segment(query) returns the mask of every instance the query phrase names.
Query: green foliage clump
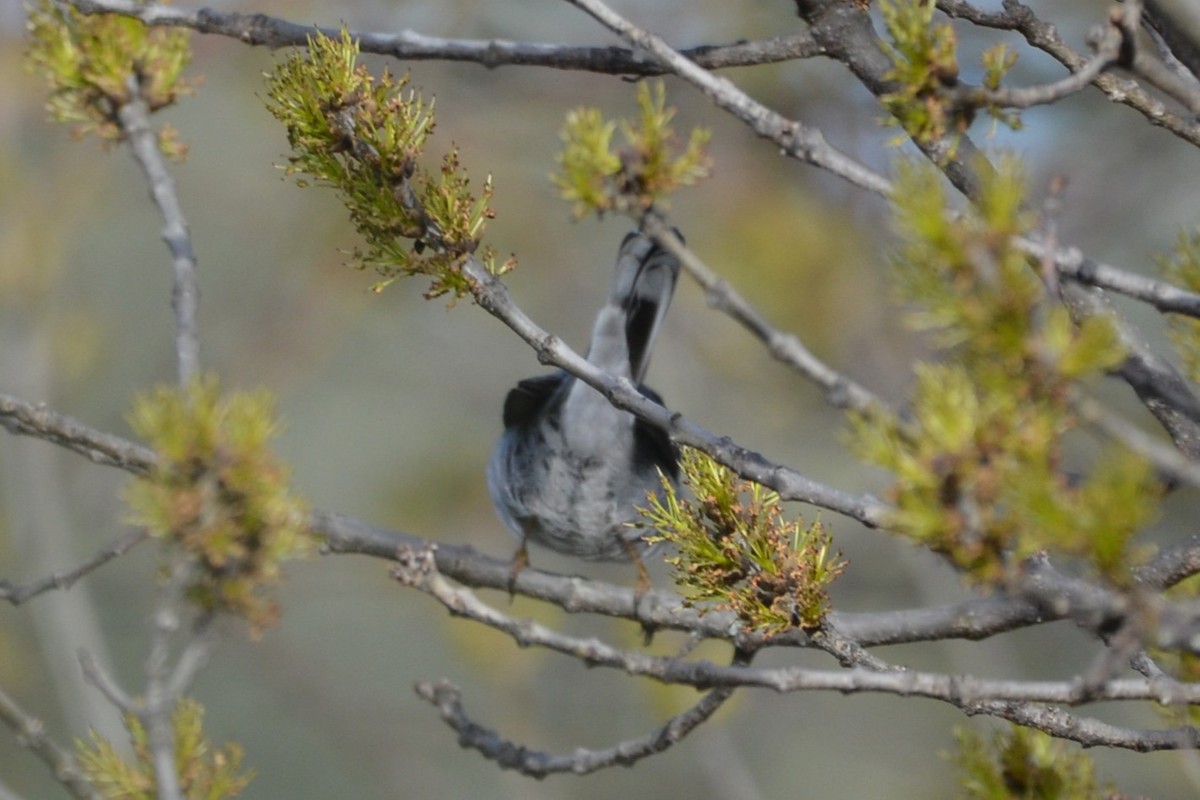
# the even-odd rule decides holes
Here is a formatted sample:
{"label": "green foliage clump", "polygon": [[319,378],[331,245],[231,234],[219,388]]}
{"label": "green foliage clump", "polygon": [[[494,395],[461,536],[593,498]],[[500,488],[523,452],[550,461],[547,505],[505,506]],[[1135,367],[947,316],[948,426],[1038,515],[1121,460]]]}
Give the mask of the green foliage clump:
{"label": "green foliage clump", "polygon": [[[666,105],[664,84],[660,81],[652,86],[642,82],[637,89],[638,120],[607,121],[598,109],[582,107],[569,112],[562,133],[563,149],[557,159],[561,171],[550,176],[564,199],[572,203],[574,216],[579,219],[590,213],[603,214],[609,211],[638,214],[649,209],[683,186],[690,186],[708,175],[711,163],[705,149],[711,133],[703,128],[694,128],[681,151],[676,133],[670,124],[676,110]],[[625,145],[613,150],[613,137],[619,126]]]}
{"label": "green foliage clump", "polygon": [[667,558],[689,603],[714,600],[717,608],[731,610],[749,627],[775,633],[793,627],[813,628],[819,626],[828,610],[827,586],[843,572],[846,564],[831,547],[831,538],[819,521],[806,528],[802,520],[784,520],[779,495],[755,483],[741,480],[733,472],[696,449],[685,448],[681,461],[685,484],[691,488],[695,501],[685,499],[665,478],[663,496],[650,495],[648,508],[639,509],[646,523],[657,531],[650,541],[667,541],[678,547],[678,555]]}
{"label": "green foliage clump", "polygon": [[1114,787],[1098,787],[1091,759],[1081,752],[1073,752],[1073,748],[1039,731],[1013,726],[994,734],[990,740],[973,731],[961,729],[956,731],[957,751],[949,756],[957,767],[964,800],[1121,800]]}
{"label": "green foliage clump", "polygon": [[[950,23],[934,23],[936,4],[927,0],[881,0],[880,8],[889,38],[882,46],[894,65],[884,77],[895,84],[895,88],[881,98],[884,105],[908,135],[918,142],[928,144],[965,133],[973,121],[977,107],[983,106],[996,121],[1018,130],[1021,123],[1018,115],[967,92],[951,93],[958,85],[959,70],[956,35]],[[1016,62],[1016,54],[1003,44],[987,49],[981,58],[984,72],[983,86],[995,91]]]}
{"label": "green foliage clump", "polygon": [[1052,303],[1033,269],[1012,241],[1032,224],[1023,210],[1023,184],[1016,163],[1003,162],[987,182],[977,207],[957,220],[946,216],[943,184],[932,171],[906,167],[898,179],[896,223],[903,240],[895,270],[898,294],[914,308],[909,322],[931,333],[949,358],[945,364],[918,366],[911,415],[906,419],[884,415],[852,419],[852,443],[863,458],[894,473],[890,497],[897,509],[891,521],[895,529],[943,554],[973,579],[988,582],[1003,580],[1012,564],[1044,548],[1088,558],[1099,572],[1120,583],[1128,577],[1130,539],[1156,515],[1158,487],[1149,465],[1117,447],[1103,453],[1086,476],[1071,479],[1064,469],[1066,435],[1080,426],[1072,404],[1080,380],[1118,364],[1124,355],[1110,322],[1095,317],[1076,327],[1064,309]]}
{"label": "green foliage clump", "polygon": [[278,619],[278,606],[262,596],[266,586],[280,581],[282,561],[305,554],[311,546],[305,503],[289,490],[289,470],[268,447],[278,429],[269,394],[235,394],[222,399],[215,377],[196,379],[186,390],[162,387],[137,399],[130,419],[133,429],[149,442],[159,456],[154,473],[133,483],[126,494],[135,523],[145,526],[154,536],[177,544],[195,559],[197,566],[188,594],[204,608],[231,612],[246,617],[254,634]]}
{"label": "green foliage clump", "polygon": [[[1165,278],[1191,291],[1200,291],[1200,229],[1189,232],[1180,232],[1173,253],[1159,258],[1160,270]],[[1200,320],[1186,315],[1176,314],[1169,317],[1168,333],[1182,359],[1192,381],[1200,381]]]}
{"label": "green foliage clump", "polygon": [[[253,779],[253,771],[242,772],[243,751],[240,744],[230,742],[216,749],[205,737],[203,729],[204,709],[197,701],[186,698],[179,701],[172,715],[176,750],[175,759],[183,795],[188,800],[219,800],[237,796]],[[153,759],[144,725],[134,715],[127,715],[124,721],[132,739],[134,762],[126,762],[109,742],[92,732],[90,742],[76,741],[76,748],[85,777],[101,795],[109,800],[155,800],[158,795],[154,776]]]}
{"label": "green foliage clump", "polygon": [[421,274],[432,279],[427,298],[450,293],[457,299],[471,290],[461,267],[475,253],[492,274],[502,274],[514,266],[513,258],[498,265],[491,247],[480,247],[487,221],[495,216],[489,204],[494,191],[489,175],[477,197],[473,196],[454,147],[443,159],[440,169],[432,175],[417,163],[435,126],[433,104],[408,87],[409,76],[395,77],[386,69],[377,78],[358,62],[359,46],[344,29],[339,39],[317,33],[309,37],[306,54],[292,53],[267,74],[268,111],[286,126],[291,151],[287,174],[302,174],[339,192],[366,247],[352,252],[355,267],[374,269],[383,279],[373,287],[378,292],[401,276]]}
{"label": "green foliage clump", "polygon": [[[150,27],[137,19],[115,15],[85,15],[69,4],[40,0],[28,10],[27,67],[44,75],[52,90],[46,107],[55,121],[74,123],[77,138],[93,133],[105,143],[119,142],[127,138],[118,118],[117,110],[138,95],[152,112],[170,105],[192,91],[192,85],[181,76],[191,58],[190,31],[178,28]],[[169,158],[182,159],[187,152],[173,128],[165,124],[158,134],[160,148]]]}
{"label": "green foliage clump", "polygon": [[[1017,53],[1003,43],[998,43],[985,50],[981,56],[981,62],[984,69],[983,87],[989,91],[998,91],[1003,80],[1015,65],[1018,58]],[[1016,111],[1006,109],[992,103],[985,103],[985,108],[994,121],[1004,124],[1014,131],[1023,128],[1022,119]]]}

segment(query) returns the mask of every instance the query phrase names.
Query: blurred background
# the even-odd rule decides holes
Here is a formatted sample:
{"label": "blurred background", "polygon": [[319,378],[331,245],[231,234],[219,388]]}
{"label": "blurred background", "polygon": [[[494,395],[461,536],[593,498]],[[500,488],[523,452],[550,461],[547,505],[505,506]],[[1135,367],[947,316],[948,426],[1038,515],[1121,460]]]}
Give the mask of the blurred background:
{"label": "blurred background", "polygon": [[[639,736],[694,701],[695,695],[528,650],[392,583],[382,561],[320,555],[293,566],[281,593],[283,623],[253,643],[233,624],[195,688],[214,741],[238,740],[258,773],[245,798],[611,797],[772,798],[953,797],[953,774],[943,757],[954,725],[988,726],[936,702],[888,697],[743,692],[687,742],[631,768],[537,782],[505,772],[464,749],[410,688],[415,681],[445,677],[462,686],[469,713],[520,743],[558,753]],[[400,281],[378,297],[368,290],[375,279],[344,265],[357,239],[332,191],[299,189],[283,177],[285,134],[263,108],[263,75],[277,56],[224,38],[197,36],[192,74],[204,78],[196,94],[165,114],[191,148],[188,162],[172,169],[199,259],[203,361],[227,389],[267,387],[287,424],[278,446],[312,505],[506,558],[516,545],[491,511],[483,476],[505,393],[516,380],[541,370],[529,348],[479,308],[421,299],[423,284]],[[174,377],[169,260],[144,180],[126,151],[103,152],[44,119],[44,86],[21,69],[23,10],[7,0],[0,12],[0,235],[0,389],[124,436],[133,395]],[[822,358],[887,397],[901,400],[922,346],[888,303],[886,210],[878,199],[788,159],[679,82],[667,81],[679,131],[711,127],[714,175],[673,200],[671,215],[694,249],[782,328],[798,333]],[[416,62],[389,65],[437,100],[438,127],[427,154],[431,164],[454,142],[477,185],[490,172],[497,188],[488,242],[520,262],[508,280],[515,299],[539,324],[583,349],[627,220],[573,221],[549,183],[565,112],[585,102],[615,116],[633,114],[633,85],[614,77],[533,68]],[[1108,262],[1142,272],[1197,217],[1196,151],[1090,90],[1053,108],[1027,111],[1025,132],[977,139],[1025,154],[1035,201],[1055,173],[1069,177],[1062,239]],[[683,281],[648,378],[674,409],[818,480],[854,491],[880,491],[885,483],[842,452],[840,414]],[[79,679],[74,652],[85,645],[130,689],[141,685],[154,587],[154,547],[144,546],[75,586],[16,608],[0,605],[0,683],[65,742],[93,727],[113,735],[112,709]],[[128,477],[38,441],[0,435],[0,577],[23,582],[77,563],[125,531],[120,494]],[[235,7],[308,23],[456,38],[493,38],[603,45],[615,40],[568,4],[546,0],[318,3],[265,0]],[[818,59],[726,73],[763,102],[822,131],[840,149],[880,170],[897,155],[876,103],[840,65]],[[946,602],[965,596],[955,576],[926,554],[827,513],[825,519],[851,566],[833,593],[838,609],[877,610]],[[916,667],[1001,677],[1065,677],[1089,662],[1095,646],[1066,623],[989,641],[888,648],[882,657]],[[626,0],[611,4],[680,47],[784,34],[804,28],[784,0]],[[1149,798],[1195,796],[1195,767],[1182,755],[1092,751],[1102,778]],[[39,762],[0,729],[0,784],[28,799],[63,796]],[[485,596],[513,614],[636,647],[642,634],[631,626],[571,616],[498,594]],[[1037,4],[1077,48],[1102,7],[1058,1]],[[632,584],[631,567],[587,565],[534,550],[534,564]],[[1192,531],[1196,502],[1177,496],[1152,536],[1166,541]],[[1011,38],[1022,54],[1014,82],[1051,81],[1061,72]],[[1089,711],[1123,726],[1160,724],[1148,708],[1115,705]],[[819,653],[769,653],[760,663],[835,667]],[[976,81],[975,55],[995,38],[963,38],[963,77]],[[1106,395],[1118,409],[1145,423],[1129,392],[1114,384]],[[1121,303],[1160,342],[1159,320]],[[670,653],[681,641],[660,634],[653,648]],[[728,649],[712,644],[704,655],[726,660]]]}

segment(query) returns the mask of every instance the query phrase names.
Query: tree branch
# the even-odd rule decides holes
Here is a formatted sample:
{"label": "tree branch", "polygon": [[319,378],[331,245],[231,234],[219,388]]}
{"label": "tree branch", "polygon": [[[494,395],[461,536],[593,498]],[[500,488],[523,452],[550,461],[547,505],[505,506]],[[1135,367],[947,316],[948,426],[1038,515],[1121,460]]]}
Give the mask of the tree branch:
{"label": "tree branch", "polygon": [[27,713],[9,696],[0,687],[0,718],[16,735],[17,741],[36,755],[50,770],[57,781],[77,800],[102,800],[101,796],[83,776],[75,759],[71,753],[60,746],[50,737],[43,722]]}
{"label": "tree branch", "polygon": [[693,730],[712,716],[734,692],[733,688],[720,688],[709,691],[693,706],[670,719],[658,729],[638,738],[624,741],[614,746],[600,750],[577,748],[569,755],[556,755],[531,749],[502,737],[496,732],[472,720],[463,709],[459,689],[444,680],[436,683],[421,682],[415,688],[417,695],[436,707],[443,721],[457,733],[460,746],[476,750],[502,767],[539,779],[555,773],[586,774],[614,766],[631,766],[642,759],[662,752],[681,741]]}
{"label": "tree branch", "polygon": [[0,392],[0,425],[13,434],[34,437],[62,446],[96,463],[117,467],[138,475],[148,474],[156,462],[156,457],[151,450],[116,436],[95,430],[69,417],[53,411],[41,404],[32,404]]}
{"label": "tree branch", "polygon": [[726,437],[720,437],[677,412],[672,412],[641,394],[627,378],[616,378],[598,369],[556,337],[543,330],[512,302],[506,286],[473,257],[468,257],[461,269],[471,282],[472,294],[478,304],[506,325],[535,350],[541,362],[559,367],[593,387],[617,407],[630,412],[668,432],[679,443],[702,450],[743,477],[775,490],[783,499],[804,502],[851,517],[870,527],[877,527],[884,523],[889,509],[888,505],[868,494],[855,495],[812,480],[793,469],[770,461],[760,454],[739,446]]}
{"label": "tree branch", "polygon": [[132,153],[148,182],[152,199],[163,220],[162,237],[170,250],[173,262],[172,306],[176,328],[175,337],[178,383],[186,385],[199,369],[199,340],[197,314],[199,294],[193,253],[187,224],[171,177],[159,148],[157,135],[150,126],[148,108],[141,96],[141,89],[137,75],[128,79],[131,99],[116,110],[123,131],[128,135]]}
{"label": "tree branch", "polygon": [[817,129],[786,118],[755,100],[726,78],[715,76],[668,45],[664,40],[634,25],[599,0],[566,0],[636,47],[651,54],[667,69],[695,86],[716,105],[746,123],[754,132],[778,145],[784,154],[829,171],[855,185],[877,194],[888,195],[892,184],[886,178],[828,144],[823,134]]}
{"label": "tree branch", "polygon": [[[1003,0],[1004,12],[985,12],[964,0],[938,0],[937,7],[952,18],[961,18],[980,26],[1020,33],[1031,46],[1046,53],[1074,73],[1083,68],[1088,59],[1064,43],[1055,26],[1038,18],[1031,8],[1016,0]],[[1139,112],[1153,125],[1162,127],[1178,137],[1195,145],[1200,145],[1200,124],[1171,112],[1164,103],[1153,97],[1134,81],[1103,72],[1095,78],[1094,84],[1113,101],[1127,106]]]}
{"label": "tree branch", "polygon": [[[362,52],[390,56],[404,61],[435,60],[475,63],[490,69],[506,66],[530,66],[621,75],[655,76],[665,74],[665,68],[635,50],[616,47],[583,47],[547,43],[439,38],[408,30],[390,34],[350,30],[350,36],[358,41]],[[272,48],[306,46],[308,38],[318,32],[333,39],[341,35],[338,28],[299,24],[263,14],[248,14],[132,0],[70,0],[83,14],[114,13],[139,19],[151,25],[175,26],[236,39],[244,43]],[[821,56],[824,50],[808,35],[803,33],[721,45],[705,45],[681,51],[707,69],[746,67]]]}
{"label": "tree branch", "polygon": [[112,541],[89,559],[73,569],[62,572],[55,572],[43,578],[24,585],[15,585],[4,579],[0,579],[0,599],[7,600],[15,606],[52,589],[68,589],[80,578],[127,552],[149,537],[146,529],[135,529]]}
{"label": "tree branch", "polygon": [[740,324],[765,345],[772,356],[821,387],[829,403],[838,408],[871,415],[887,408],[887,404],[867,389],[818,359],[795,334],[786,333],[774,327],[727,281],[718,275],[676,236],[663,216],[657,212],[645,214],[642,228],[663,247],[677,257],[684,269],[705,290],[707,303]]}

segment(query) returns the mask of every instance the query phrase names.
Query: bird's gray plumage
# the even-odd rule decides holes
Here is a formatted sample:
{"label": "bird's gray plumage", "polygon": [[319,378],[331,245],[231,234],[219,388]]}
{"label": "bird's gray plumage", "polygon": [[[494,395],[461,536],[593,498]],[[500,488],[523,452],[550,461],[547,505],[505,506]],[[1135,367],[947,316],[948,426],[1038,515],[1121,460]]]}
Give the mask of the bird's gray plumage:
{"label": "bird's gray plumage", "polygon": [[[628,560],[638,548],[642,532],[626,524],[636,519],[635,505],[645,505],[648,492],[661,492],[660,471],[674,483],[678,476],[678,451],[664,431],[612,406],[598,391],[562,371],[520,381],[505,399],[503,418],[505,429],[489,460],[487,476],[491,497],[501,519],[524,542],[528,539],[569,555],[601,560]],[[655,340],[672,297],[679,270],[678,261],[642,233],[629,233],[620,246],[610,295],[594,324],[587,360],[604,372],[631,380],[643,395],[661,404],[659,396],[641,384]]]}

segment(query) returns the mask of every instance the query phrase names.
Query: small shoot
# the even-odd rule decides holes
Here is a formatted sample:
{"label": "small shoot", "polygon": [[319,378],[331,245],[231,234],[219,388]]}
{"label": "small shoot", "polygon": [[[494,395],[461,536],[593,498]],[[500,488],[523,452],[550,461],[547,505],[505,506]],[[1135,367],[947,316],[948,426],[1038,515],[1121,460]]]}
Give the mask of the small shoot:
{"label": "small shoot", "polygon": [[494,189],[489,175],[477,196],[472,193],[455,147],[443,158],[440,168],[431,174],[420,163],[427,140],[435,128],[434,106],[409,86],[409,76],[396,77],[386,69],[377,77],[358,61],[359,45],[344,28],[339,38],[329,38],[318,32],[308,37],[308,50],[287,55],[267,76],[267,109],[285,126],[292,151],[285,172],[297,177],[297,185],[308,186],[310,181],[337,189],[365,246],[352,250],[353,266],[373,270],[382,278],[373,288],[378,293],[401,276],[422,275],[432,279],[426,297],[467,295],[471,287],[461,268],[468,258],[477,257],[492,274],[500,275],[515,266],[512,258],[498,264],[493,249],[481,244],[487,222],[496,215],[490,204]]}
{"label": "small shoot", "polygon": [[[1004,43],[997,43],[983,52],[981,60],[984,71],[982,86],[992,92],[999,90],[1004,79],[1015,65],[1018,59],[1017,53]],[[995,123],[1003,124],[1016,132],[1023,127],[1022,119],[1017,111],[988,102],[984,108]]]}
{"label": "small shoot", "polygon": [[146,527],[155,537],[174,544],[192,557],[196,565],[188,596],[204,609],[231,613],[246,618],[255,637],[278,620],[278,606],[266,596],[268,587],[280,581],[283,561],[307,554],[313,546],[305,503],[291,492],[289,470],[268,447],[278,430],[271,397],[266,393],[221,395],[215,377],[198,378],[185,390],[164,387],[137,398],[130,419],[131,425],[158,453],[159,463],[153,473],[130,484],[126,497],[135,523]]}
{"label": "small shoot", "polygon": [[[998,105],[984,92],[965,91],[960,85],[956,34],[949,22],[935,22],[936,4],[927,0],[881,0],[880,7],[889,41],[884,41],[884,49],[894,65],[884,77],[896,87],[880,99],[893,118],[914,141],[927,146],[946,140],[953,141],[968,130],[979,108],[984,108],[993,120],[1016,130],[1022,126],[1017,112]],[[982,53],[983,88],[996,91],[1016,62],[1016,53],[1002,43]],[[952,145],[945,155],[953,159],[956,148]]]}
{"label": "small shoot", "polygon": [[753,482],[746,481],[698,450],[685,447],[681,462],[685,482],[697,500],[684,499],[672,484],[664,478],[662,495],[650,494],[648,507],[639,509],[645,525],[656,530],[649,540],[673,543],[679,554],[667,558],[688,603],[712,603],[716,609],[732,610],[749,628],[774,633],[797,627],[811,629],[820,626],[829,608],[827,587],[844,571],[846,564],[832,547],[831,537],[819,521],[806,527],[801,519],[785,520],[779,495]]}
{"label": "small shoot", "polygon": [[[557,158],[560,170],[550,176],[565,200],[570,202],[576,219],[592,214],[602,215],[610,211],[638,215],[655,206],[665,204],[667,197],[682,187],[692,185],[710,174],[711,160],[705,151],[711,132],[702,128],[694,128],[683,146],[671,125],[676,110],[666,105],[665,84],[641,82],[637,89],[638,118],[634,120],[607,121],[598,109],[582,107],[569,112],[562,132],[563,150]],[[613,138],[619,128],[623,144],[614,150]]]}
{"label": "small shoot", "polygon": [[[242,771],[243,748],[233,742],[217,747],[204,736],[204,709],[197,701],[184,697],[177,704],[172,716],[176,749],[175,758],[183,797],[187,800],[221,800],[238,796],[254,777],[253,771]],[[158,797],[152,755],[146,729],[137,717],[128,714],[124,720],[133,745],[133,762],[126,761],[111,743],[91,731],[89,741],[76,740],[76,750],[85,777],[102,797],[112,800],[154,800]]]}
{"label": "small shoot", "polygon": [[[152,112],[168,107],[193,90],[194,84],[183,78],[183,71],[191,60],[190,31],[181,28],[151,27],[139,20],[119,15],[86,15],[69,4],[40,0],[29,8],[26,63],[29,70],[41,74],[51,86],[47,107],[52,120],[73,124],[76,138],[94,135],[107,145],[123,141],[127,136],[118,117],[118,109],[132,101],[136,92]],[[165,124],[158,132],[159,147],[165,156],[182,161],[187,149],[171,126]]]}
{"label": "small shoot", "polygon": [[907,133],[918,142],[931,143],[941,140],[949,134],[965,132],[964,120],[953,118],[951,107],[946,101],[943,89],[957,84],[959,69],[956,52],[957,42],[953,28],[947,23],[934,23],[935,3],[920,0],[881,0],[879,6],[890,42],[884,42],[884,49],[894,65],[884,78],[897,84],[895,90],[881,97],[883,104]]}

